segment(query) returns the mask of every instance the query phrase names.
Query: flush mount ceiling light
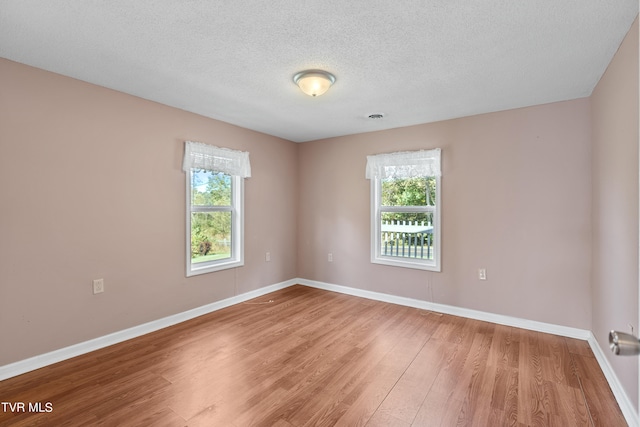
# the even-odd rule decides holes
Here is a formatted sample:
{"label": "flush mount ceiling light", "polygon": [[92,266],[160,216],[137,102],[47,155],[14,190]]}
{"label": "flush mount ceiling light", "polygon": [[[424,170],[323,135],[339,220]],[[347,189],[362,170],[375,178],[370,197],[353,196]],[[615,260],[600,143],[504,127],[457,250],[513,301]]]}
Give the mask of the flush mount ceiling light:
{"label": "flush mount ceiling light", "polygon": [[316,97],[324,94],[335,81],[335,76],[325,71],[319,70],[305,70],[307,71],[302,71],[294,75],[293,80],[305,94]]}

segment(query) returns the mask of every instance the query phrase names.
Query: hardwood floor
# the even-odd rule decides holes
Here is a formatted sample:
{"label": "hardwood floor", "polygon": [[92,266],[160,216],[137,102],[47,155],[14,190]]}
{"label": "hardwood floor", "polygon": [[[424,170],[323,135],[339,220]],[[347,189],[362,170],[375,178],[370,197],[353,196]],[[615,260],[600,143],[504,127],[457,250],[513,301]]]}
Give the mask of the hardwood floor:
{"label": "hardwood floor", "polygon": [[[25,412],[0,408],[0,426],[281,426],[503,426],[626,426],[625,421],[591,351],[586,342],[298,286],[292,287],[129,341],[0,382],[0,402],[25,403]],[[43,412],[30,414],[28,404],[41,401]]]}

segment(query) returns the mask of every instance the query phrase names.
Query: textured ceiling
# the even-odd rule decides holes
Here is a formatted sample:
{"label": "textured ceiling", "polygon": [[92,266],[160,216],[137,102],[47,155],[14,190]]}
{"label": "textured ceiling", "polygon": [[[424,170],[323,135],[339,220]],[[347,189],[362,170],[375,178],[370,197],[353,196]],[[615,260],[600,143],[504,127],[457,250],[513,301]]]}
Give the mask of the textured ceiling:
{"label": "textured ceiling", "polygon": [[[297,142],[398,127],[589,96],[638,13],[638,0],[429,0],[396,2],[376,0],[271,0],[267,2],[240,0],[56,0],[0,0],[0,57],[23,63]],[[324,96],[314,98],[304,95],[291,81],[296,71],[317,67],[334,73],[337,82]],[[371,113],[383,113],[385,118],[374,120],[366,118]]]}

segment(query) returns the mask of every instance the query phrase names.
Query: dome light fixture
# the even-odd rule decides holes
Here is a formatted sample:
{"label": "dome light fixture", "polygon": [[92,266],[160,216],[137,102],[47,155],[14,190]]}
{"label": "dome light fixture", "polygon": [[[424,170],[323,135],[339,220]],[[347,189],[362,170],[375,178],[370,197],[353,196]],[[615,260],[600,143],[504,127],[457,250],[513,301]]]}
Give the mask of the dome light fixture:
{"label": "dome light fixture", "polygon": [[315,97],[324,94],[335,81],[335,76],[325,71],[319,70],[305,70],[307,71],[302,71],[294,75],[293,80],[305,94]]}

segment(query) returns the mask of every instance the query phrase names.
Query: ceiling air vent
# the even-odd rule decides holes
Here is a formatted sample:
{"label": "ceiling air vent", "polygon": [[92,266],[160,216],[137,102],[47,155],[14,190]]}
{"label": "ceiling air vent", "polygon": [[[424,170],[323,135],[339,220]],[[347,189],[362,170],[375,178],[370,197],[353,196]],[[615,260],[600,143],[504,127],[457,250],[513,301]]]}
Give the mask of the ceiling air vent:
{"label": "ceiling air vent", "polygon": [[382,119],[385,116],[381,113],[376,113],[368,115],[368,118],[374,120]]}

